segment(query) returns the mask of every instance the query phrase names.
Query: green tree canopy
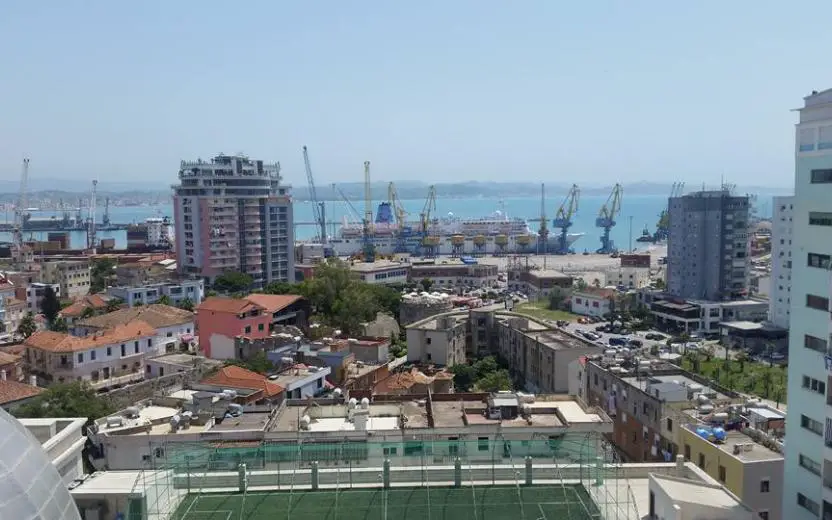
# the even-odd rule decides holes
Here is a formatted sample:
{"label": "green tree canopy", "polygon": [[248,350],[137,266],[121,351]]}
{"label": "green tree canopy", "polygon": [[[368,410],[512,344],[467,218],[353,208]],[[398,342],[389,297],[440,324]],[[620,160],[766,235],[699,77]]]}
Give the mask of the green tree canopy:
{"label": "green tree canopy", "polygon": [[27,313],[22,319],[18,326],[17,333],[25,338],[28,338],[37,331],[37,326],[34,320],[34,318],[31,312],[27,312]]}
{"label": "green tree canopy", "polygon": [[88,306],[83,309],[80,316],[82,320],[93,316],[95,313],[94,309],[90,306]]}
{"label": "green tree canopy", "polygon": [[124,303],[124,300],[117,298],[113,298],[108,301],[105,309],[107,313],[112,312],[119,310]]}
{"label": "green tree canopy", "polygon": [[171,305],[171,301],[169,297],[166,295],[161,295],[158,299],[156,303],[162,305]]}
{"label": "green tree canopy", "polygon": [[253,278],[249,275],[244,273],[233,271],[227,271],[216,277],[213,285],[214,289],[220,292],[227,293],[237,293],[250,290],[253,283]]}
{"label": "green tree canopy", "polygon": [[232,359],[225,362],[226,365],[232,365],[239,366],[248,370],[262,374],[266,374],[274,369],[274,365],[267,357],[264,351],[259,351],[247,360]]}
{"label": "green tree canopy", "polygon": [[186,298],[182,300],[181,300],[177,306],[178,308],[189,311],[193,312],[195,305],[194,307],[194,303],[190,298]]}
{"label": "green tree canopy", "polygon": [[459,364],[451,366],[450,370],[453,375],[453,380],[455,389],[460,392],[467,392],[471,390],[477,378],[477,373],[473,366],[466,364]]}
{"label": "green tree canopy", "polygon": [[115,275],[115,271],[116,263],[115,259],[107,257],[96,258],[91,261],[91,270],[90,274],[91,278],[90,289],[90,293],[97,293],[106,289],[111,283]]}
{"label": "green tree canopy", "polygon": [[54,289],[50,286],[45,286],[40,307],[41,311],[44,315],[50,324],[54,323],[61,309],[61,304]]}
{"label": "green tree canopy", "polygon": [[114,408],[109,401],[97,394],[94,389],[84,382],[72,382],[60,384],[54,384],[30,402],[24,404],[14,410],[14,415],[18,417],[35,418],[86,417],[90,422],[114,412]]}
{"label": "green tree canopy", "polygon": [[68,325],[66,321],[63,317],[57,317],[55,321],[51,323],[50,328],[52,331],[61,332],[68,332]]}

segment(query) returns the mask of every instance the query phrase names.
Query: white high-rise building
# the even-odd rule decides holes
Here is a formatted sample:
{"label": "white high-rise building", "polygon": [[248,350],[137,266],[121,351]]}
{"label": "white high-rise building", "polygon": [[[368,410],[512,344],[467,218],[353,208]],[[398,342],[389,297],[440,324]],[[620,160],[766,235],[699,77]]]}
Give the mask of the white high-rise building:
{"label": "white high-rise building", "polygon": [[774,197],[773,203],[774,207],[772,226],[771,245],[771,287],[769,293],[769,319],[774,325],[785,328],[789,327],[791,295],[793,224],[794,196],[789,196]]}
{"label": "white high-rise building", "polygon": [[783,501],[783,518],[794,520],[832,518],[832,403],[832,378],[830,374],[830,335],[832,328],[829,303],[832,292],[830,261],[832,257],[832,89],[821,92],[814,92],[805,98],[805,106],[799,109],[800,119],[797,125],[795,190],[793,212],[792,272],[789,349],[787,433]]}

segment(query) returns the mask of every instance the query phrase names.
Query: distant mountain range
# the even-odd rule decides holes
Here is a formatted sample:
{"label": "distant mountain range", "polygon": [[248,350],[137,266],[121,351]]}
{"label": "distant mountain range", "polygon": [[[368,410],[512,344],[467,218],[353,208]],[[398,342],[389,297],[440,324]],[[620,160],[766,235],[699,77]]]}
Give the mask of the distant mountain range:
{"label": "distant mountain range", "polygon": [[[534,197],[540,196],[540,184],[529,182],[487,182],[472,181],[459,183],[435,183],[437,196],[444,198],[469,198],[473,197],[494,198]],[[153,201],[165,201],[172,195],[168,184],[148,182],[116,182],[100,181],[98,185],[98,194],[123,199],[139,199]],[[31,180],[29,187],[29,198],[33,200],[54,200],[63,199],[70,201],[89,194],[91,187],[87,181],[48,179]],[[623,185],[625,194],[654,195],[669,195],[673,185],[663,183],[645,182],[636,182]],[[430,184],[418,181],[397,181],[395,185],[399,197],[404,200],[426,199]],[[338,190],[355,203],[362,201],[364,190],[363,183],[355,182],[337,183]],[[736,193],[755,193],[768,195],[792,193],[789,188],[753,186],[737,186]],[[10,202],[16,200],[19,183],[7,180],[0,180],[0,202]],[[560,183],[546,183],[546,199],[557,200],[566,196],[572,184]],[[341,194],[330,185],[317,187],[316,192],[319,200],[341,200]],[[596,186],[581,186],[581,195],[596,196],[609,194],[613,186]],[[372,183],[372,195],[374,200],[387,200],[389,183]],[[294,186],[293,196],[299,200],[310,200],[308,186]],[[686,192],[700,187],[688,184]]]}

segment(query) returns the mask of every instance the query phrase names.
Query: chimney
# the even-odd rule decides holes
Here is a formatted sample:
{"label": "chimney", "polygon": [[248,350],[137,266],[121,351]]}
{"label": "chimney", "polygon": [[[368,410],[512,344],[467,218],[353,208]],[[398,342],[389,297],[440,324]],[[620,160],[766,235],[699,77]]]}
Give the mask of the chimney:
{"label": "chimney", "polygon": [[5,370],[0,370],[0,380],[4,380],[3,381],[7,380],[7,371]]}
{"label": "chimney", "polygon": [[37,383],[37,376],[33,375],[30,375],[29,380],[29,384],[32,386],[38,386]]}

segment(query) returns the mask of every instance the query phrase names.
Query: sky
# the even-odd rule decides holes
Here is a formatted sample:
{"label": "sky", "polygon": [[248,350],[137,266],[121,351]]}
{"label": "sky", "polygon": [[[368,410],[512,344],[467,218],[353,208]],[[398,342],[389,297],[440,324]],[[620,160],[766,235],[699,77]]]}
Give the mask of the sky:
{"label": "sky", "polygon": [[832,48],[832,1],[701,0],[696,2],[594,0],[590,2],[469,0],[375,1],[285,1],[151,0],[120,2],[109,0],[6,0],[0,8],[0,180],[18,179],[22,156],[31,157],[30,175],[45,178],[114,180],[169,184],[175,182],[180,161],[240,151],[254,158],[280,162],[287,182],[306,184],[301,149],[307,144],[317,184],[362,180],[364,160],[371,160],[373,180],[576,182],[586,184],[683,181],[780,187],[793,185],[795,112],[807,93],[832,86],[827,50]]}

